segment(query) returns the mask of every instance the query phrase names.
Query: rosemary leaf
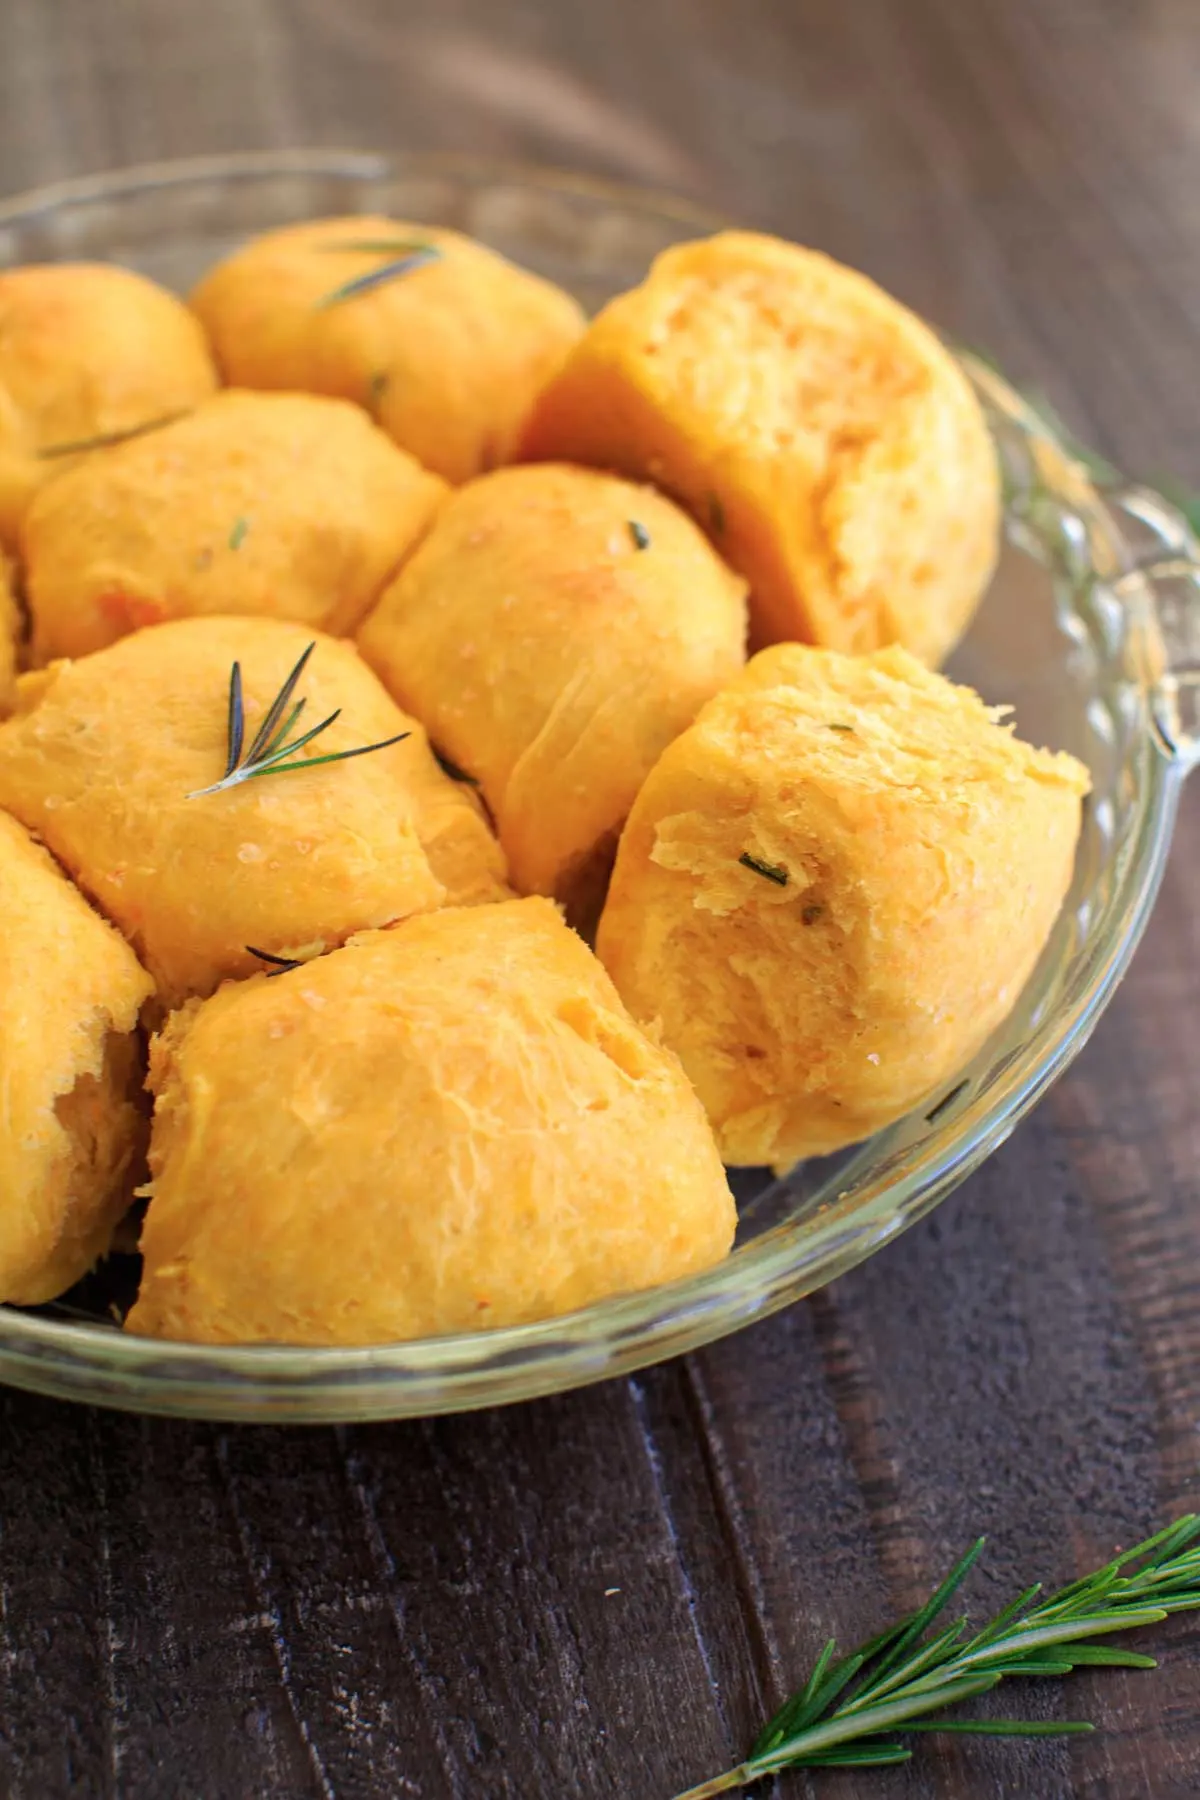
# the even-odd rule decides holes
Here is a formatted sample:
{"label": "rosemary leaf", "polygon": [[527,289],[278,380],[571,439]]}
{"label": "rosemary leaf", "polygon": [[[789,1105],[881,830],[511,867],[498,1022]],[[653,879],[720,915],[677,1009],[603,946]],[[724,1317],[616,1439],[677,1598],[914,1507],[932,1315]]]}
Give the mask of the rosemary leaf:
{"label": "rosemary leaf", "polygon": [[326,241],[313,246],[318,250],[324,252],[393,256],[410,255],[416,252],[430,251],[436,248],[426,240],[397,237],[390,238]]}
{"label": "rosemary leaf", "polygon": [[342,284],[315,302],[315,310],[324,310],[362,295],[440,259],[442,253],[436,246],[426,244],[413,247],[404,254]]}
{"label": "rosemary leaf", "polygon": [[245,725],[242,677],[240,663],[235,661],[232,667],[229,691],[227,732],[228,748],[227,762],[223,779],[227,779],[237,767],[241,757]]}
{"label": "rosemary leaf", "polygon": [[651,545],[650,534],[644,525],[638,521],[632,519],[627,522],[630,536],[634,547],[639,551],[646,551]]}
{"label": "rosemary leaf", "polygon": [[268,970],[268,978],[272,978],[304,965],[302,959],[292,959],[283,957],[246,944],[246,951],[263,962],[274,966]]}
{"label": "rosemary leaf", "polygon": [[738,858],[739,864],[781,887],[787,885],[789,877],[786,868],[761,862],[747,852],[743,852]]}
{"label": "rosemary leaf", "polygon": [[943,1097],[925,1116],[925,1123],[934,1123],[970,1085],[969,1079],[963,1079],[950,1090]]}
{"label": "rosemary leaf", "polygon": [[836,1642],[826,1643],[807,1682],[773,1715],[743,1763],[679,1795],[675,1800],[700,1800],[741,1790],[784,1769],[883,1766],[908,1760],[912,1752],[890,1734],[941,1732],[960,1735],[1043,1737],[1085,1734],[1094,1728],[1087,1722],[936,1716],[1015,1677],[1063,1677],[1079,1666],[1151,1669],[1154,1658],[1089,1642],[1091,1638],[1160,1621],[1175,1612],[1200,1609],[1200,1516],[1188,1515],[1091,1574],[1042,1599],[1040,1586],[1031,1586],[971,1637],[964,1619],[935,1630],[936,1622],[979,1558],[984,1540],[975,1542],[919,1611],[835,1664]]}
{"label": "rosemary leaf", "polygon": [[253,764],[268,751],[272,738],[295,689],[315,649],[315,642],[309,644],[290,673],[268,711],[246,757],[247,764]]}
{"label": "rosemary leaf", "polygon": [[321,765],[340,762],[385,749],[406,740],[412,734],[406,731],[384,740],[342,751],[305,759],[295,762],[273,761],[270,766],[252,769],[247,772],[247,780],[268,774],[312,769]]}
{"label": "rosemary leaf", "polygon": [[431,742],[430,749],[442,772],[452,780],[474,787],[479,787],[479,779],[468,773],[439,750]]}
{"label": "rosemary leaf", "polygon": [[121,444],[152,432],[174,422],[185,415],[184,411],[178,410],[130,427],[77,440],[65,441],[38,449],[37,455],[41,459],[50,459],[84,453]]}
{"label": "rosemary leaf", "polygon": [[235,552],[239,550],[249,530],[249,520],[244,517],[239,517],[235,521],[230,533],[228,541],[228,546],[231,551]]}

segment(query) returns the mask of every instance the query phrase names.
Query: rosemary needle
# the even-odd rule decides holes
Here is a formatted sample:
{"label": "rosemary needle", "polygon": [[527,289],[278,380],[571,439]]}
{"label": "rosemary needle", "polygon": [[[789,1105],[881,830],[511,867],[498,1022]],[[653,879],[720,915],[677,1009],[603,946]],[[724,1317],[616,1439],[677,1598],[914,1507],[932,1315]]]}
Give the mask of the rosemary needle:
{"label": "rosemary needle", "polygon": [[440,259],[441,251],[433,244],[418,244],[408,249],[404,254],[394,258],[371,270],[342,284],[315,302],[316,310],[323,310],[354,298]]}
{"label": "rosemary needle", "polygon": [[739,864],[779,886],[787,886],[789,878],[787,868],[766,863],[757,859],[748,852],[743,852],[738,859]]}
{"label": "rosemary needle", "polygon": [[175,411],[129,427],[80,439],[60,442],[39,449],[37,453],[39,459],[51,459],[88,452],[107,447],[116,446],[159,429],[185,416],[183,411]]}
{"label": "rosemary needle", "polygon": [[437,249],[427,241],[400,237],[374,239],[353,239],[324,242],[314,247],[327,252],[366,254],[377,254],[396,256]]}
{"label": "rosemary needle", "polygon": [[1040,1600],[1041,1584],[1031,1587],[974,1634],[964,1618],[933,1629],[983,1551],[982,1537],[969,1549],[922,1608],[845,1657],[839,1657],[835,1639],[827,1642],[806,1684],[794,1693],[766,1724],[740,1765],[677,1796],[675,1800],[710,1800],[790,1768],[875,1767],[908,1761],[913,1752],[893,1735],[926,1732],[1028,1737],[1085,1733],[1094,1729],[1088,1722],[931,1718],[944,1709],[988,1691],[1012,1676],[1059,1677],[1078,1667],[1154,1668],[1154,1658],[1088,1640],[1160,1621],[1176,1612],[1200,1609],[1200,1515],[1189,1514],[1089,1575]]}
{"label": "rosemary needle", "polygon": [[268,979],[282,974],[303,966],[303,959],[293,959],[280,956],[250,945],[245,945],[247,953],[267,964],[274,965],[268,971]]}
{"label": "rosemary needle", "polygon": [[212,794],[265,775],[308,769],[370,753],[399,743],[412,734],[406,730],[386,740],[346,750],[307,757],[297,755],[322,734],[340,717],[340,708],[300,736],[291,736],[308,702],[302,697],[287,710],[306,666],[316,646],[314,642],[306,648],[273,701],[255,737],[244,756],[245,712],[241,665],[235,661],[231,670],[228,697],[226,768],[220,780],[207,787],[188,793],[188,799]]}

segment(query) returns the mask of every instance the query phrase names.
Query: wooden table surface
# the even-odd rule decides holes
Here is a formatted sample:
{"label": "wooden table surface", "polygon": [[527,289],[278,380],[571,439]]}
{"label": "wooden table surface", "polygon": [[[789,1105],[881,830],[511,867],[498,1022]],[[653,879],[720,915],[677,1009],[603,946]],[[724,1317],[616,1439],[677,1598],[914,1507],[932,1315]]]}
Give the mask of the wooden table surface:
{"label": "wooden table surface", "polygon": [[[422,1424],[286,1431],[155,1422],[0,1396],[0,1793],[4,1800],[394,1800],[661,1799],[728,1764],[829,1633],[864,1636],[911,1603],[980,1529],[991,1535],[987,1600],[1039,1576],[1065,1579],[1196,1502],[1200,1422],[1200,908],[1200,815],[1191,796],[1157,914],[1131,973],[1082,1059],[1004,1150],[921,1227],[818,1297],[682,1363],[526,1408]],[[456,148],[541,159],[672,187],[841,255],[1050,394],[1079,430],[1128,468],[1200,482],[1196,394],[1200,325],[1200,15],[1182,0],[469,0],[0,0],[0,191],[150,158],[293,144]],[[778,1796],[1132,1800],[1200,1794],[1200,1631],[1185,1618],[1162,1630],[1159,1673],[1101,1672],[1019,1694],[1022,1711],[1097,1720],[1094,1738],[1035,1743],[922,1739],[909,1769],[781,1781]]]}

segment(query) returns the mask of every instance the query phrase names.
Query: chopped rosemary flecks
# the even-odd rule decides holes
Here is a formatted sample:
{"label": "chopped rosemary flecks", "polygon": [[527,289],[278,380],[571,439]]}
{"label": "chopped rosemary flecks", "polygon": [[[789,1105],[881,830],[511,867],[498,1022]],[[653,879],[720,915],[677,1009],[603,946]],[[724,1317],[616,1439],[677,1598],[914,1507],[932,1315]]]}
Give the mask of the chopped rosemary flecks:
{"label": "chopped rosemary flecks", "polygon": [[825,908],[823,904],[813,902],[804,906],[801,915],[802,923],[806,926],[812,926],[824,916]]}
{"label": "chopped rosemary flecks", "polygon": [[441,258],[441,252],[435,245],[416,245],[404,255],[397,257],[362,275],[345,282],[315,302],[315,310],[322,310],[352,299],[408,274]]}
{"label": "chopped rosemary flecks", "polygon": [[645,526],[638,521],[632,519],[627,522],[630,536],[634,547],[641,552],[647,550],[651,544],[651,537]]}
{"label": "chopped rosemary flecks", "polygon": [[933,1123],[970,1086],[969,1078],[964,1078],[951,1089],[933,1108],[925,1117],[926,1123]]}
{"label": "chopped rosemary flecks", "polygon": [[1076,1667],[1154,1668],[1154,1658],[1090,1641],[1095,1638],[1157,1622],[1179,1612],[1200,1609],[1200,1516],[1191,1514],[1120,1555],[1100,1569],[1039,1601],[1041,1583],[1032,1585],[976,1632],[964,1617],[936,1630],[935,1624],[979,1558],[986,1540],[978,1538],[922,1608],[842,1658],[832,1638],[824,1647],[806,1684],[791,1695],[763,1728],[745,1760],[736,1767],[677,1796],[675,1800],[705,1800],[745,1788],[788,1769],[874,1767],[910,1761],[913,1752],[894,1737],[916,1732],[1032,1737],[1090,1732],[1089,1722],[1004,1719],[943,1719],[942,1710],[990,1691],[1012,1676],[1050,1677],[1070,1674]]}
{"label": "chopped rosemary flecks", "polygon": [[131,427],[82,439],[62,442],[40,448],[37,454],[40,459],[50,459],[83,453],[117,445],[150,433],[185,416],[185,411],[178,410]]}
{"label": "chopped rosemary flecks", "polygon": [[249,519],[240,516],[235,522],[230,533],[228,544],[229,549],[234,552],[240,549],[250,528]]}
{"label": "chopped rosemary flecks", "polygon": [[714,534],[719,535],[723,534],[726,528],[726,518],[724,506],[720,497],[715,493],[710,493],[708,497],[708,514],[710,527]]}
{"label": "chopped rosemary flecks", "polygon": [[831,722],[827,722],[826,728],[832,731],[848,734],[854,734],[856,728],[852,725],[847,723]]}
{"label": "chopped rosemary flecks", "polygon": [[788,884],[789,876],[786,868],[761,862],[747,852],[743,852],[738,860],[741,865],[781,887]]}
{"label": "chopped rosemary flecks", "polygon": [[292,695],[316,646],[313,642],[303,652],[272,703],[250,747],[243,757],[245,713],[241,667],[236,660],[232,667],[229,686],[227,736],[228,746],[225,773],[219,781],[189,794],[188,798],[200,797],[231,788],[256,777],[295,770],[306,770],[381,750],[406,739],[411,733],[406,731],[382,741],[347,750],[305,758],[295,755],[327,730],[341,714],[339,709],[298,737],[288,739],[308,703],[302,697],[287,711]]}
{"label": "chopped rosemary flecks", "polygon": [[304,965],[304,959],[293,959],[277,955],[247,944],[245,948],[248,953],[265,963],[273,965],[267,972],[267,978],[272,978]]}

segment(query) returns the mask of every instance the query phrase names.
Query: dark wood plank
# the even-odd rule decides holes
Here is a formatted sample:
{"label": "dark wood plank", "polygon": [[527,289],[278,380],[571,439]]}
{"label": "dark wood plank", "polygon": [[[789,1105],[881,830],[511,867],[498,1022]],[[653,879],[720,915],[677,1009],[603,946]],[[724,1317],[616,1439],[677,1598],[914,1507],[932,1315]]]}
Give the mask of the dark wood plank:
{"label": "dark wood plank", "polygon": [[[1200,1054],[1200,817],[1190,796],[1157,917],[1124,989],[1073,1073],[987,1168],[901,1243],[811,1302],[677,1366],[519,1411],[429,1424],[284,1434],[123,1420],[0,1395],[0,1793],[8,1800],[423,1796],[659,1800],[733,1756],[829,1633],[865,1635],[915,1599],[980,1528],[992,1537],[981,1602],[1035,1576],[1066,1577],[1196,1499],[1200,1408],[1200,1121],[1195,1100]],[[995,351],[1119,461],[1200,483],[1192,385],[1200,328],[1193,0],[904,1],[728,0],[441,0],[206,0],[0,0],[0,189],[151,158],[304,142],[464,149],[527,156],[674,187],[856,262],[951,330]],[[1103,1733],[1071,1744],[923,1743],[910,1770],[779,1784],[780,1795],[937,1800],[1168,1800],[1200,1791],[1200,1635],[1177,1620],[1157,1675],[1107,1673],[1019,1697],[1021,1709],[1095,1717]]]}

